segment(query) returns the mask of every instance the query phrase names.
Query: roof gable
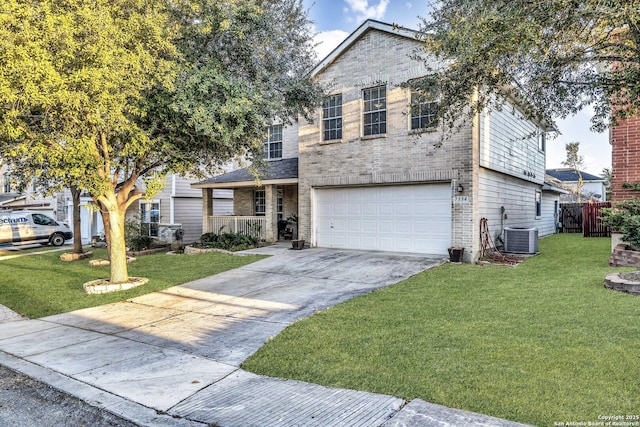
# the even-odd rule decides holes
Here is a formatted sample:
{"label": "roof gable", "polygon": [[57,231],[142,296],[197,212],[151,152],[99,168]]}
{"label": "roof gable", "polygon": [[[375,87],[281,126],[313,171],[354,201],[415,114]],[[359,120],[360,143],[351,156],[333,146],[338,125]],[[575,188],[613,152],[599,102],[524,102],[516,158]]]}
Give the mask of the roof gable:
{"label": "roof gable", "polygon": [[330,53],[312,69],[310,74],[312,77],[323,71],[345,52],[349,49],[368,32],[372,30],[376,30],[390,34],[407,38],[413,40],[417,40],[418,31],[404,28],[374,20],[368,19],[353,32]]}

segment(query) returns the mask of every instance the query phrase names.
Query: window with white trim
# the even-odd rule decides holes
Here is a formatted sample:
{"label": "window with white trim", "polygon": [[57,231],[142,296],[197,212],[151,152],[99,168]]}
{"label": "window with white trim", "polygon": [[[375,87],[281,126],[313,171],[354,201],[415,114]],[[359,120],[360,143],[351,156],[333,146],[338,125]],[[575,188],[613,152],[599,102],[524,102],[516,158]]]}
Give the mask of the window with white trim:
{"label": "window with white trim", "polygon": [[254,216],[266,216],[266,195],[265,190],[254,190]]}
{"label": "window with white trim", "polygon": [[324,141],[333,140],[338,140],[342,138],[342,94],[335,95],[331,95],[324,99],[322,107],[323,138]]}
{"label": "window with white trim", "polygon": [[386,86],[380,86],[372,88],[364,89],[362,93],[364,102],[363,117],[363,136],[385,134],[387,121],[386,118]]}
{"label": "window with white trim", "polygon": [[541,218],[542,214],[542,195],[541,191],[537,190],[536,189],[535,198],[535,215],[537,219]]}
{"label": "window with white trim", "polygon": [[544,152],[545,152],[546,148],[546,134],[544,131],[540,130],[538,133],[538,147],[539,151]]}
{"label": "window with white trim", "polygon": [[410,126],[411,130],[429,129],[437,126],[437,110],[438,102],[430,99],[412,90],[411,95],[411,102],[410,106],[411,112],[410,116],[411,118],[411,124]]}
{"label": "window with white trim", "polygon": [[141,229],[141,234],[154,237],[158,237],[160,218],[160,205],[159,201],[140,201],[140,207]]}
{"label": "window with white trim", "polygon": [[267,128],[267,137],[264,143],[264,155],[265,159],[277,159],[282,158],[283,125],[275,125]]}

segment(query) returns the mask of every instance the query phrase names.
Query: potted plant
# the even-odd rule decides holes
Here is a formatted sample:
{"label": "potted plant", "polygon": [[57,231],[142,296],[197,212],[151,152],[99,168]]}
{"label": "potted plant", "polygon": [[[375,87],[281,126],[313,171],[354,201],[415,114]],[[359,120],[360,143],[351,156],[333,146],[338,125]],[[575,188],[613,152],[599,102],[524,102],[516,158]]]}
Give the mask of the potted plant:
{"label": "potted plant", "polygon": [[450,257],[450,262],[462,262],[462,259],[464,251],[464,247],[457,247],[456,246],[448,248],[448,252]]}

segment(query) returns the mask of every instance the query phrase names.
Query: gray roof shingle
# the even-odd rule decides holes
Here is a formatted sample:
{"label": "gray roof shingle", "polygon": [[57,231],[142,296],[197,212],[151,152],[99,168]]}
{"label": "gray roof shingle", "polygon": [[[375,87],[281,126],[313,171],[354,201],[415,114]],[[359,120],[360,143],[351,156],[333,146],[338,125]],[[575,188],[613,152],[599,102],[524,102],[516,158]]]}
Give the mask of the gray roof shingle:
{"label": "gray roof shingle", "polygon": [[[264,180],[270,180],[283,179],[298,178],[298,158],[291,158],[265,162],[266,166],[265,170],[260,171],[259,179]],[[253,181],[257,178],[248,172],[246,168],[242,168],[215,177],[209,178],[198,183],[198,184],[217,183],[227,183]]]}
{"label": "gray roof shingle", "polygon": [[[577,182],[579,179],[577,172],[575,170],[566,168],[560,169],[547,169],[546,174],[551,176],[563,182]],[[584,181],[604,181],[604,178],[587,173],[581,171],[582,179]]]}

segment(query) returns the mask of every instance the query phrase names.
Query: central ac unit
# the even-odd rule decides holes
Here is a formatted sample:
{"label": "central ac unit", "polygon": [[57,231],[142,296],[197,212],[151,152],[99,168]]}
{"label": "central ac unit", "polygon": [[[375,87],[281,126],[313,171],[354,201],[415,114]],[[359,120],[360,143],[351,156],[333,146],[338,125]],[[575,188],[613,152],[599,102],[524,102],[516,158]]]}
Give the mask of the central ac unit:
{"label": "central ac unit", "polygon": [[534,254],[538,252],[538,232],[537,228],[516,228],[504,227],[504,251],[510,253],[515,253]]}

